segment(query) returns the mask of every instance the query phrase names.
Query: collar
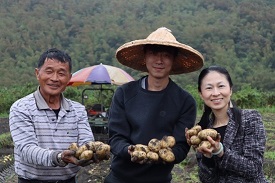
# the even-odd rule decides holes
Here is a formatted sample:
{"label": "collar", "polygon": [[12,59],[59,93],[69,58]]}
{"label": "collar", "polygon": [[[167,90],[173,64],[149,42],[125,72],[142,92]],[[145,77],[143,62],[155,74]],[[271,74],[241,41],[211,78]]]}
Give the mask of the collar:
{"label": "collar", "polygon": [[148,76],[146,76],[142,78],[141,81],[141,86],[142,88],[147,90],[148,88]]}
{"label": "collar", "polygon": [[[141,83],[140,84],[143,89],[148,90],[148,75],[145,76],[140,79],[141,81]],[[169,81],[167,86],[166,87],[166,88],[162,89],[165,90],[166,90],[167,87],[168,89],[168,87],[170,84],[172,80],[169,78]]]}
{"label": "collar", "polygon": [[[50,108],[44,99],[42,95],[39,90],[40,86],[38,86],[36,91],[34,92],[34,96],[36,103],[37,106],[39,110],[41,110],[50,109]],[[65,98],[62,92],[61,94],[61,108],[63,108],[67,111],[70,111],[70,107],[69,103]]]}

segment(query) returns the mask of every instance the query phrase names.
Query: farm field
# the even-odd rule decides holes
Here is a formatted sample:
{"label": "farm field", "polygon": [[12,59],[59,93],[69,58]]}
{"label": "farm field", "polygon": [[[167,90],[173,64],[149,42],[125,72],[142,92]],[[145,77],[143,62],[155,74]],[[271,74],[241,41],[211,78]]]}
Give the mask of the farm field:
{"label": "farm field", "polygon": [[[275,183],[275,113],[268,113],[262,115],[267,134],[267,139],[265,156],[264,171],[270,183]],[[197,172],[197,168],[195,156],[195,152],[191,149],[186,159],[181,163],[176,165],[172,171],[173,179],[171,183],[199,183]],[[79,179],[81,183],[90,183],[88,182],[102,183],[104,178],[107,174],[109,170],[109,166],[110,162],[106,161],[100,164],[90,167],[86,167],[82,169],[79,175]]]}
{"label": "farm field", "polygon": [[[263,115],[263,119],[267,134],[267,140],[265,156],[264,170],[265,174],[268,179],[270,183],[275,183],[275,124],[275,113],[267,113]],[[186,159],[182,163],[175,165],[175,166],[172,172],[173,176],[173,180],[172,183],[199,183],[197,172],[197,168],[195,156],[195,152],[191,149]],[[102,183],[104,178],[108,173],[110,164],[109,160],[97,164],[93,164],[82,168],[78,175],[78,183]],[[17,177],[12,170],[8,172],[5,178],[5,183],[17,183]]]}

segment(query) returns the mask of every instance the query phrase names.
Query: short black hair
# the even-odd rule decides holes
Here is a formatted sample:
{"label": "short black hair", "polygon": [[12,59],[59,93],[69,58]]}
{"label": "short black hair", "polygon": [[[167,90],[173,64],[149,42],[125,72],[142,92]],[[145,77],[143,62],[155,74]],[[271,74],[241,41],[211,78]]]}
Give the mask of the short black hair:
{"label": "short black hair", "polygon": [[41,55],[38,61],[38,68],[41,68],[44,64],[44,63],[47,58],[52,59],[54,59],[64,63],[68,63],[69,65],[69,70],[71,73],[72,69],[72,64],[71,57],[64,51],[62,51],[56,48],[50,48]]}
{"label": "short black hair", "polygon": [[173,54],[174,56],[175,57],[176,57],[178,53],[178,49],[176,47],[163,45],[153,44],[147,44],[145,45],[144,46],[144,52],[145,54],[147,50],[150,50],[154,52],[155,53],[159,52],[166,51]]}

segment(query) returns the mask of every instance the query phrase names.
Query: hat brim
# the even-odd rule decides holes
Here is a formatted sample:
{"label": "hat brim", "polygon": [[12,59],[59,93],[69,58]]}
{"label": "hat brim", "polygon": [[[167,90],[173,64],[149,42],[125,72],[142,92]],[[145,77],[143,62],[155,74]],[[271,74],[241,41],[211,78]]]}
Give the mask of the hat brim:
{"label": "hat brim", "polygon": [[178,49],[178,53],[173,64],[173,66],[170,73],[172,75],[192,72],[198,70],[202,67],[204,63],[204,59],[202,55],[198,51],[187,45],[177,42],[169,42],[155,41],[143,39],[141,40],[137,40],[126,43],[118,48],[116,52],[116,57],[119,62],[124,65],[136,70],[144,72],[147,72],[146,63],[145,64],[144,53],[144,45],[148,44],[157,45],[161,45],[170,46],[174,47]]}

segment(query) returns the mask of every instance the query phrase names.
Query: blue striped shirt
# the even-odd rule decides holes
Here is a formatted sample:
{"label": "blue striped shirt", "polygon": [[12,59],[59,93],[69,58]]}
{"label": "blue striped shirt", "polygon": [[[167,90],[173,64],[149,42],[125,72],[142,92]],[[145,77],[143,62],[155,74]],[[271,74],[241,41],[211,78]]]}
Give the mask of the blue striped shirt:
{"label": "blue striped shirt", "polygon": [[84,106],[77,102],[67,99],[62,95],[61,107],[57,119],[55,112],[50,108],[48,106],[38,89],[37,91],[15,102],[10,109],[9,122],[10,130],[14,144],[15,171],[18,175],[20,177],[27,179],[50,180],[48,181],[60,180],[64,180],[75,176],[80,169],[77,165],[69,164],[64,167],[58,167],[53,162],[53,154],[57,151],[61,151],[67,149],[72,142],[76,142],[81,145],[89,141],[93,141],[94,137],[88,122],[87,113]]}

